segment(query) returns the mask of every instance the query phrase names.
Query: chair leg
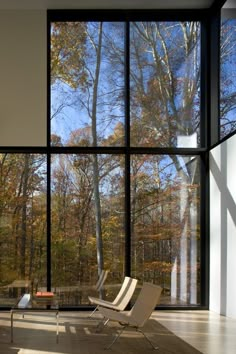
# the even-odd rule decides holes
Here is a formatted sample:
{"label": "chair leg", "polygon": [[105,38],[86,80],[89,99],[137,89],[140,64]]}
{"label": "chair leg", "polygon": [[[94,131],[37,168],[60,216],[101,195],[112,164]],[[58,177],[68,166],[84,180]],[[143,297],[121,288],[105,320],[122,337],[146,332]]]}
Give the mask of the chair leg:
{"label": "chair leg", "polygon": [[98,308],[98,306],[96,306],[96,307],[91,313],[88,317],[89,318],[91,318]]}
{"label": "chair leg", "polygon": [[116,335],[114,339],[111,343],[111,344],[104,348],[106,350],[111,348],[113,344],[117,341],[127,326],[124,326],[120,331],[118,335]]}
{"label": "chair leg", "polygon": [[143,334],[144,338],[149,342],[153,349],[157,350],[160,348],[158,346],[154,346],[154,345],[146,335],[143,331],[138,328],[137,327],[137,331]]}
{"label": "chair leg", "polygon": [[[104,319],[99,322],[96,328],[96,333],[100,333],[105,326],[106,326],[109,321],[109,319],[106,319],[104,317]],[[105,319],[105,322],[104,320]]]}

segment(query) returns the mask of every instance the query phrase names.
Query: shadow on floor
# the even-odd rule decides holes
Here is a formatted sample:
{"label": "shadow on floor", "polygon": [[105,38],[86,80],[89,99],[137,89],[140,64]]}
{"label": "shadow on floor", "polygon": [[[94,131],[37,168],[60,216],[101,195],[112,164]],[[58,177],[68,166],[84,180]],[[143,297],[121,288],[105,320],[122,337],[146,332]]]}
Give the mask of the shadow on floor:
{"label": "shadow on floor", "polygon": [[[115,335],[120,331],[121,326],[116,323],[109,322],[109,325],[104,328],[102,332],[97,333],[98,317],[92,320],[78,314],[78,316],[70,316],[64,315],[60,316],[59,335],[59,343],[56,342],[56,323],[54,318],[44,315],[33,316],[27,315],[26,318],[19,317],[14,320],[14,343],[10,343],[10,326],[0,326],[0,354],[14,353],[23,354],[41,354],[45,353],[62,354],[102,354],[107,353],[134,354],[153,353],[153,349],[143,336],[132,329],[124,331],[122,335],[110,350],[104,351],[105,347],[110,344]],[[199,354],[200,352],[195,349],[169,331],[155,320],[150,319],[142,330],[154,344],[159,346],[158,354]]]}

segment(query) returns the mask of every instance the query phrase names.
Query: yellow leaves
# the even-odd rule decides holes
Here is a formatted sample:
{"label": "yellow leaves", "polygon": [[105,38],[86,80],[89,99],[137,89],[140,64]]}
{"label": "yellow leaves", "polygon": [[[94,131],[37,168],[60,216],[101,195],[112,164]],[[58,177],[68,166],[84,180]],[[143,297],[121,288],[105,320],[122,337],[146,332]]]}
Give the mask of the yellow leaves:
{"label": "yellow leaves", "polygon": [[86,74],[84,64],[84,56],[86,36],[85,32],[86,24],[81,22],[65,22],[61,23],[52,23],[51,34],[51,82],[52,84],[57,80],[63,81],[64,83],[68,84],[71,88],[76,89],[79,85],[84,86],[86,79]]}

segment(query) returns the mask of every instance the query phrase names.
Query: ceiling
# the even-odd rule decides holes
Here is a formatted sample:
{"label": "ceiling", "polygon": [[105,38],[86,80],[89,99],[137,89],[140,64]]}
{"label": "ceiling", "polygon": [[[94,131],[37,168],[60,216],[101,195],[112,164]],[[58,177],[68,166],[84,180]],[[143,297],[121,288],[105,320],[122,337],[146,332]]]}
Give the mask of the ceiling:
{"label": "ceiling", "polygon": [[[33,10],[56,9],[123,9],[196,9],[207,8],[211,6],[214,0],[0,0],[0,10]],[[234,1],[236,0],[229,0]]]}

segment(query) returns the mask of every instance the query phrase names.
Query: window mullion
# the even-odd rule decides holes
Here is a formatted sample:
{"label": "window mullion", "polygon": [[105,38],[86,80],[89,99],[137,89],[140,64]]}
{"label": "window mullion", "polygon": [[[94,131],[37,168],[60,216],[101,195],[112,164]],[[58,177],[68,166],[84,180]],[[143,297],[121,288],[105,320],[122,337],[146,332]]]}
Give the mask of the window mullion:
{"label": "window mullion", "polygon": [[125,66],[124,70],[125,82],[125,146],[126,150],[125,159],[125,274],[130,276],[131,270],[131,222],[130,218],[131,214],[130,191],[131,193],[130,186],[130,24],[127,20],[125,23]]}

